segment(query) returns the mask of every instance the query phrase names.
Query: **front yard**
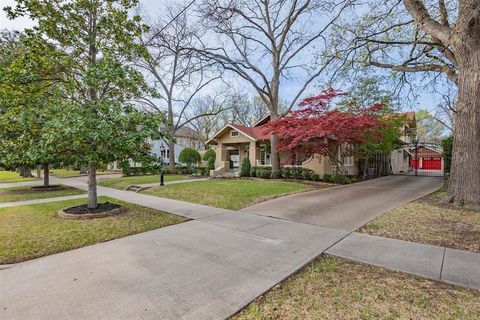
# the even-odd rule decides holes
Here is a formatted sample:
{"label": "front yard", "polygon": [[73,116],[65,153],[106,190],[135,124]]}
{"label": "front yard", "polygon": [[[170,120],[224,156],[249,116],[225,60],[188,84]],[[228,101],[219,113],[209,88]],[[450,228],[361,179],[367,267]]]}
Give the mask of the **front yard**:
{"label": "front yard", "polygon": [[233,210],[237,210],[260,201],[271,198],[292,193],[304,191],[312,189],[313,185],[275,180],[245,179],[209,179],[211,180],[179,184],[161,187],[146,189],[143,193],[166,198],[184,201]]}
{"label": "front yard", "polygon": [[87,192],[71,187],[62,185],[60,190],[38,191],[33,189],[29,187],[22,187],[4,188],[0,189],[0,203],[9,202],[28,200],[50,198],[66,196],[73,195],[85,194]]}
{"label": "front yard", "polygon": [[303,271],[291,277],[256,300],[238,314],[232,320],[293,319],[426,319],[480,319],[480,291],[464,289],[377,267],[369,266],[329,257],[323,257],[314,262]]}
{"label": "front yard", "polygon": [[19,173],[10,171],[1,171],[0,169],[0,183],[7,183],[20,182],[38,180],[35,178],[25,178],[20,176]]}
{"label": "front yard", "polygon": [[[137,185],[153,183],[160,183],[160,175],[147,175],[145,176],[134,176],[102,179],[97,182],[101,186],[123,190],[128,187],[132,185]],[[167,182],[185,180],[189,179],[189,177],[184,175],[164,175],[164,181]]]}
{"label": "front yard", "polygon": [[446,194],[445,188],[442,189],[427,196],[392,210],[378,217],[359,230],[364,233],[410,241],[420,242],[440,246],[476,252],[480,252],[480,212],[471,210],[454,208],[449,206],[442,206],[437,204]]}
{"label": "front yard", "polygon": [[[67,178],[81,176],[87,176],[87,174],[80,174],[80,170],[60,169],[51,169],[50,172],[51,175],[56,177],[59,178]],[[105,171],[97,171],[96,174],[98,175],[111,174],[111,172]]]}
{"label": "front yard", "polygon": [[0,264],[14,263],[85,246],[171,225],[186,221],[183,217],[173,215],[136,205],[126,203],[104,197],[100,197],[101,202],[108,201],[121,204],[129,208],[129,211],[121,215],[90,220],[65,220],[57,217],[58,211],[63,208],[85,203],[85,199],[12,207],[0,208]]}

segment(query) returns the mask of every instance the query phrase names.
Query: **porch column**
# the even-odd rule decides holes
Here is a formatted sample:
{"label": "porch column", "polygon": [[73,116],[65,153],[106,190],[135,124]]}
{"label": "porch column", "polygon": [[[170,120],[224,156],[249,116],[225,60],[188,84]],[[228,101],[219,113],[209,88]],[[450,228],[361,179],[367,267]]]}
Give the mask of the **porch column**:
{"label": "porch column", "polygon": [[218,143],[216,150],[216,155],[215,168],[221,167],[222,166],[223,168],[224,154],[224,146],[222,143]]}
{"label": "porch column", "polygon": [[252,167],[255,166],[256,166],[256,155],[257,151],[256,147],[256,143],[255,141],[251,141],[249,147],[249,159]]}

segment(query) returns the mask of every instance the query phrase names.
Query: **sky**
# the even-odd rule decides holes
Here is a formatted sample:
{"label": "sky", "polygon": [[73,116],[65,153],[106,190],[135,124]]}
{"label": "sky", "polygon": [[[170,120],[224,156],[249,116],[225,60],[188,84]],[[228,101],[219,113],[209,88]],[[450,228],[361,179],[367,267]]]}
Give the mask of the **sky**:
{"label": "sky", "polygon": [[[405,108],[408,111],[418,109],[426,109],[432,111],[435,109],[438,97],[430,92],[420,92],[418,98],[413,103],[409,102]],[[32,21],[27,18],[19,18],[12,21],[8,19],[2,9],[0,13],[0,29],[21,30],[28,28],[34,25],[33,21]],[[297,79],[284,79],[281,88],[281,100],[284,101],[289,102],[294,96],[303,83],[301,77]],[[153,17],[157,14],[161,14],[163,6],[170,0],[140,0],[143,10]],[[247,92],[253,96],[255,93],[251,85],[240,80],[237,80],[235,86],[243,92]],[[312,95],[318,93],[321,82],[321,78],[317,81],[312,82],[309,88],[305,91],[306,95]],[[11,6],[15,5],[15,0],[0,0],[0,7]],[[311,57],[303,57],[306,59],[311,59]]]}

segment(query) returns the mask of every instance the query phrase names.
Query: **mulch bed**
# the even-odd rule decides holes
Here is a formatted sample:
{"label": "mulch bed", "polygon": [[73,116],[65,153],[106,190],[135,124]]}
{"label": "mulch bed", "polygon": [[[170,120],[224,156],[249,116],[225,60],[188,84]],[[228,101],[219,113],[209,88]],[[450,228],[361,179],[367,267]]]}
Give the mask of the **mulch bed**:
{"label": "mulch bed", "polygon": [[99,203],[97,208],[93,209],[89,209],[87,204],[73,207],[67,208],[63,210],[65,213],[72,214],[79,214],[77,215],[86,214],[93,214],[102,213],[114,210],[122,207],[121,205],[108,202],[104,202],[106,203]]}
{"label": "mulch bed", "polygon": [[65,190],[74,189],[71,187],[67,187],[59,185],[51,185],[53,186],[46,187],[42,186],[28,187],[20,189],[9,190],[4,192],[4,194],[22,195],[23,194],[31,194],[39,192],[54,191]]}

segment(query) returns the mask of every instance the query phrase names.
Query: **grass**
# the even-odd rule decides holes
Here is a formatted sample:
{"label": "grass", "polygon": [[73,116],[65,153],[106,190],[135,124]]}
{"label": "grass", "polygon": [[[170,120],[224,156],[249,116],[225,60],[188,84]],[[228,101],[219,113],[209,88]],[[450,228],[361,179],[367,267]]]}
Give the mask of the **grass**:
{"label": "grass", "polygon": [[0,183],[7,183],[20,182],[38,180],[35,178],[25,178],[20,176],[19,173],[10,171],[0,171]]}
{"label": "grass", "polygon": [[295,319],[414,319],[480,319],[480,292],[456,287],[381,268],[346,261],[334,258],[325,257],[314,262],[303,271],[291,277],[256,300],[237,315],[232,320]]}
{"label": "grass", "polygon": [[85,200],[81,199],[75,200],[4,208],[0,208],[0,264],[13,263],[51,254],[65,251],[134,234],[151,230],[186,221],[183,217],[168,214],[160,211],[122,202],[101,196],[100,201],[108,201],[121,204],[131,209],[126,213],[116,216],[87,220],[65,220],[57,217],[57,212],[63,208],[76,205],[84,204]]}
{"label": "grass", "polygon": [[247,179],[211,179],[211,180],[151,188],[144,191],[143,193],[171,199],[179,200],[227,209],[236,210],[259,201],[281,195],[303,191],[311,189],[313,187],[305,184],[273,180]]}
{"label": "grass", "polygon": [[0,189],[0,203],[7,202],[21,201],[26,200],[39,199],[59,197],[73,195],[85,194],[87,192],[75,188],[62,185],[62,190],[37,191],[29,187],[22,187],[4,188]]}
{"label": "grass", "polygon": [[456,208],[449,206],[438,205],[437,202],[446,196],[446,191],[444,187],[442,189],[422,198],[387,212],[372,221],[360,229],[360,232],[387,237],[423,243],[476,252],[480,252],[480,212],[466,209]]}
{"label": "grass", "polygon": [[[101,186],[123,190],[129,186],[133,185],[153,183],[159,183],[160,179],[159,175],[148,175],[144,176],[137,176],[123,177],[107,179],[102,179],[97,182]],[[167,182],[174,181],[185,180],[189,179],[188,176],[178,175],[164,175],[164,181]]]}
{"label": "grass", "polygon": [[[59,178],[66,178],[80,176],[85,176],[88,174],[80,174],[80,170],[59,169],[51,169],[50,172],[51,175],[56,177]],[[111,172],[105,171],[97,171],[97,175],[107,174],[111,174]],[[42,173],[43,175],[43,170]]]}

